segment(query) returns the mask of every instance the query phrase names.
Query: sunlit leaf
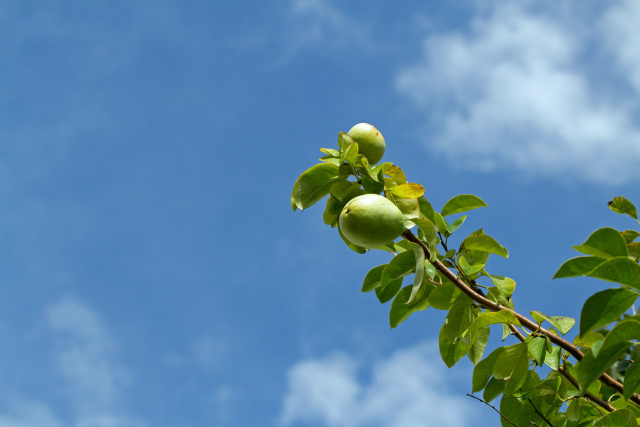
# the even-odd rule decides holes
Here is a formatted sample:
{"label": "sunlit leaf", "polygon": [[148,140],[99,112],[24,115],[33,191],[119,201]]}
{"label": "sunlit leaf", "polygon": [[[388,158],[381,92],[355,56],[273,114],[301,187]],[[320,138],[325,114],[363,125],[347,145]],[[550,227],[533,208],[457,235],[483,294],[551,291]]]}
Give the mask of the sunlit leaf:
{"label": "sunlit leaf", "polygon": [[626,243],[620,232],[612,228],[602,228],[592,233],[586,241],[581,245],[572,247],[582,253],[605,259],[621,256],[627,256],[628,254]]}
{"label": "sunlit leaf", "polygon": [[439,338],[439,346],[441,357],[448,368],[452,367],[465,355],[470,345],[463,340],[459,338],[452,340],[448,338],[443,326],[440,331]]}
{"label": "sunlit leaf", "polygon": [[424,264],[425,260],[425,255],[423,250],[421,246],[415,243],[411,243],[414,255],[415,263],[415,268],[414,283],[411,294],[407,302],[408,303],[412,303],[417,296],[421,287],[423,283],[423,279],[425,272]]}
{"label": "sunlit leaf", "polygon": [[627,244],[631,243],[637,238],[640,236],[640,232],[639,232],[635,230],[626,230],[621,232],[621,234]]}
{"label": "sunlit leaf", "polygon": [[615,197],[612,201],[608,202],[608,205],[611,210],[617,213],[626,214],[637,220],[638,219],[636,207],[627,199],[621,196]]}
{"label": "sunlit leaf", "polygon": [[612,365],[617,362],[621,355],[628,349],[629,345],[628,340],[640,338],[640,322],[628,319],[619,323],[608,333],[599,349],[595,345],[590,349],[586,349],[584,357],[577,366],[578,378],[581,392],[583,392]]}
{"label": "sunlit leaf", "polygon": [[401,185],[406,183],[406,177],[404,173],[398,166],[394,165],[393,165],[386,169],[384,173],[395,181],[397,185]]}
{"label": "sunlit leaf", "polygon": [[329,163],[320,163],[312,167],[301,174],[296,181],[293,188],[291,199],[291,205],[293,210],[299,209],[302,210],[311,206],[328,194],[333,181],[338,177],[338,167]]}
{"label": "sunlit leaf", "polygon": [[469,327],[465,334],[469,334],[473,332],[478,328],[494,324],[504,323],[507,324],[515,324],[519,326],[520,322],[514,314],[510,312],[505,310],[494,312],[486,312],[480,315]]}
{"label": "sunlit leaf", "polygon": [[448,201],[444,206],[441,211],[441,215],[444,217],[458,213],[463,212],[482,207],[487,207],[487,204],[481,199],[474,195],[469,194],[465,194],[456,196]]}
{"label": "sunlit leaf", "polygon": [[610,323],[617,319],[632,306],[638,297],[638,293],[622,288],[616,288],[612,289],[608,289],[598,292],[587,299],[581,311],[580,324],[580,335],[584,335],[588,332],[597,329]]}
{"label": "sunlit leaf", "polygon": [[640,265],[627,257],[628,256],[612,258],[601,264],[588,274],[589,276],[598,278],[604,280],[615,282],[637,289],[640,289]]}
{"label": "sunlit leaf", "polygon": [[432,291],[429,297],[429,302],[431,306],[437,309],[442,310],[448,310],[451,306],[453,302],[462,292],[451,282],[447,282],[442,285],[438,286],[435,290]]}
{"label": "sunlit leaf", "polygon": [[425,218],[426,218],[432,221],[430,222],[435,222],[434,215],[434,210],[432,206],[428,200],[423,196],[422,196],[418,198],[419,202],[421,215]]}
{"label": "sunlit leaf", "polygon": [[344,149],[341,151],[340,161],[348,163],[352,165],[356,164],[358,152],[358,146],[357,142],[353,142]]}
{"label": "sunlit leaf", "polygon": [[464,215],[455,220],[453,223],[451,223],[449,228],[451,233],[455,232],[459,227],[463,224],[467,217],[468,216]]}
{"label": "sunlit leaf", "polygon": [[365,277],[363,285],[361,291],[364,292],[369,292],[381,286],[381,281],[382,273],[387,264],[383,264],[375,267],[369,271]]}
{"label": "sunlit leaf", "polygon": [[479,363],[481,359],[490,336],[490,326],[482,327],[476,330],[477,334],[471,346],[467,351],[467,355],[470,361],[475,365]]}
{"label": "sunlit leaf", "polygon": [[545,320],[552,324],[554,327],[564,335],[572,328],[575,323],[575,319],[569,317],[559,316],[548,316],[545,314],[538,311],[530,311],[532,317],[540,324]]}
{"label": "sunlit leaf", "polygon": [[504,276],[495,275],[491,275],[487,274],[496,287],[498,287],[502,293],[509,299],[515,290],[516,284],[515,280]]}
{"label": "sunlit leaf", "polygon": [[504,381],[498,380],[492,376],[489,381],[483,393],[483,398],[487,404],[502,394],[506,383]]}
{"label": "sunlit leaf", "polygon": [[539,366],[543,365],[546,354],[546,346],[545,339],[541,337],[534,337],[528,344],[528,350],[530,355],[536,362]]}
{"label": "sunlit leaf", "polygon": [[340,153],[339,151],[334,149],[320,148],[320,151],[332,157],[338,158],[340,157]]}
{"label": "sunlit leaf", "polygon": [[425,284],[420,288],[418,293],[410,304],[408,301],[413,289],[413,286],[407,286],[403,288],[396,295],[391,305],[389,316],[390,324],[391,328],[394,328],[407,319],[412,313],[424,310],[429,307],[428,296],[436,286]]}
{"label": "sunlit leaf", "polygon": [[384,288],[389,283],[401,277],[408,275],[415,271],[415,267],[416,265],[414,252],[412,250],[401,253],[396,256],[388,263],[386,268],[383,270],[381,278],[381,286]]}
{"label": "sunlit leaf", "polygon": [[338,140],[338,144],[340,151],[344,151],[348,146],[354,143],[354,140],[347,134],[343,132],[339,132]]}
{"label": "sunlit leaf", "polygon": [[603,427],[638,427],[638,423],[635,415],[630,409],[626,408],[622,408],[607,414],[601,418],[597,419],[593,424],[594,426]]}
{"label": "sunlit leaf", "polygon": [[472,393],[478,392],[486,387],[490,379],[493,375],[494,366],[497,359],[504,350],[504,348],[500,347],[493,351],[484,359],[479,362],[474,368],[472,378]]}
{"label": "sunlit leaf", "polygon": [[555,274],[552,279],[563,278],[576,277],[588,274],[590,272],[603,262],[604,262],[604,259],[592,256],[588,256],[584,257],[578,257],[570,259],[563,263]]}
{"label": "sunlit leaf", "polygon": [[461,245],[462,250],[475,250],[487,252],[496,254],[506,258],[508,258],[508,251],[493,238],[489,236],[485,235],[471,235],[465,239]]}
{"label": "sunlit leaf", "polygon": [[376,296],[381,304],[383,304],[393,299],[399,291],[401,289],[404,276],[399,278],[389,283],[383,288],[379,287],[375,289]]}
{"label": "sunlit leaf", "polygon": [[513,393],[523,384],[526,379],[528,370],[528,349],[526,343],[520,343],[505,348],[496,361],[493,372],[494,378],[507,381],[504,392],[505,396]]}
{"label": "sunlit leaf", "polygon": [[422,185],[414,183],[404,183],[388,189],[387,191],[393,195],[400,198],[411,199],[418,198],[424,194],[424,188]]}

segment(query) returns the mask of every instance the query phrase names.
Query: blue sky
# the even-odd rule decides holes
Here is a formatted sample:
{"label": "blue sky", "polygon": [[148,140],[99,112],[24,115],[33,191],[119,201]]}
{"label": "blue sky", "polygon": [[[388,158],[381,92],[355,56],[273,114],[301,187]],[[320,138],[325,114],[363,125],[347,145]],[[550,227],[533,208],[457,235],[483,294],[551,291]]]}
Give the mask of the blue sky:
{"label": "blue sky", "polygon": [[630,0],[597,4],[472,1],[344,2],[325,0],[260,2],[31,2],[5,1],[0,7],[1,60],[0,123],[0,281],[0,427],[339,426],[465,426],[498,424],[493,411],[470,398],[470,362],[447,369],[438,356],[437,335],[445,314],[432,309],[413,316],[394,331],[388,327],[388,307],[359,292],[366,271],[388,260],[384,254],[355,255],[341,242],[335,230],[322,224],[322,207],[291,213],[289,198],[296,176],[317,162],[320,147],[336,147],[338,133],[362,121],[374,124],[387,139],[385,159],[401,166],[411,181],[421,183],[436,209],[458,193],[473,193],[484,199],[490,207],[472,212],[461,233],[483,228],[510,250],[510,260],[492,259],[488,271],[516,279],[515,308],[578,317],[583,300],[606,285],[589,280],[549,281],[556,269],[594,229],[605,226],[632,228],[634,223],[609,211],[605,203],[620,194],[640,204],[640,44],[640,5]]}

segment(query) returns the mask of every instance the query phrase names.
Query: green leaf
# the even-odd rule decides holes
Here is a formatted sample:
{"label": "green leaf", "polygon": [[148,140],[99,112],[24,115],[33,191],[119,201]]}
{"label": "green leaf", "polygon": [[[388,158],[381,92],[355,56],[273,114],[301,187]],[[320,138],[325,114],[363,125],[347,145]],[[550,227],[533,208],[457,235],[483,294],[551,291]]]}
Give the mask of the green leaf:
{"label": "green leaf", "polygon": [[481,199],[474,195],[468,194],[459,195],[451,199],[446,203],[442,209],[441,214],[444,217],[462,212],[471,210],[482,207],[487,207],[488,205]]}
{"label": "green leaf", "polygon": [[472,393],[478,392],[486,387],[490,379],[493,375],[493,371],[496,361],[504,350],[502,346],[493,351],[484,359],[479,362],[474,368],[472,378]]}
{"label": "green leaf", "polygon": [[372,194],[380,194],[384,189],[384,183],[377,182],[371,178],[366,175],[361,175],[361,181],[366,192]]}
{"label": "green leaf", "polygon": [[481,359],[490,336],[490,327],[486,326],[477,329],[477,334],[471,346],[467,352],[467,355],[471,362],[475,365],[479,363]]}
{"label": "green leaf", "polygon": [[607,335],[599,350],[594,346],[586,351],[584,357],[577,366],[578,380],[580,387],[580,391],[583,392],[625,353],[629,346],[628,340],[640,338],[640,322],[634,319],[628,319],[618,323]]}
{"label": "green leaf", "polygon": [[486,276],[487,275],[498,289],[509,299],[513,293],[515,289],[516,284],[515,280],[504,276],[494,275],[489,275],[487,272]]}
{"label": "green leaf", "polygon": [[434,214],[434,210],[431,204],[430,203],[423,195],[418,198],[419,202],[421,215],[425,218],[429,219],[432,223],[435,223]]}
{"label": "green leaf", "polygon": [[462,334],[469,326],[477,316],[477,315],[470,300],[464,295],[460,295],[453,304],[445,320],[443,329],[449,339],[453,340],[457,338],[461,338],[466,342],[470,344],[472,340],[468,336],[462,336]]}
{"label": "green leaf", "polygon": [[547,350],[548,354],[545,358],[544,363],[552,369],[554,370],[558,370],[560,366],[561,352],[561,348],[553,346],[550,352],[548,347]]}
{"label": "green leaf", "polygon": [[601,264],[588,274],[588,276],[619,283],[636,289],[640,289],[640,267],[637,263],[625,256],[613,258]]}
{"label": "green leaf", "polygon": [[500,355],[496,361],[493,372],[494,378],[507,381],[504,392],[505,396],[511,395],[523,384],[526,379],[528,371],[528,349],[526,343],[520,343],[505,348],[504,352]]}
{"label": "green leaf", "polygon": [[376,288],[375,291],[377,297],[380,303],[383,304],[393,299],[396,295],[402,286],[403,278],[404,277],[400,277],[400,278],[389,283],[384,288],[380,287]]}
{"label": "green leaf", "polygon": [[520,325],[519,321],[514,314],[510,312],[505,310],[494,312],[486,312],[482,314],[470,325],[468,330],[465,331],[465,335],[469,334],[473,332],[477,329],[489,325],[502,323]]}
{"label": "green leaf", "polygon": [[570,401],[568,405],[566,415],[567,413],[567,419],[572,422],[576,422],[580,420],[580,412],[581,414],[580,405],[580,400],[578,399],[574,399]]}
{"label": "green leaf", "polygon": [[452,340],[449,339],[445,331],[445,326],[444,324],[439,333],[439,347],[441,356],[445,364],[450,368],[456,364],[466,353],[470,345],[463,340],[459,338]]}
{"label": "green leaf", "polygon": [[455,232],[459,227],[463,224],[467,217],[468,216],[464,215],[457,219],[452,223],[450,224],[449,228],[451,233]]}
{"label": "green leaf", "polygon": [[530,355],[536,362],[539,366],[543,365],[546,354],[546,343],[544,338],[540,337],[534,337],[528,344],[528,350]]}
{"label": "green leaf", "polygon": [[413,251],[406,251],[395,256],[387,265],[387,267],[383,270],[381,278],[381,287],[383,288],[393,281],[397,279],[412,273],[415,269],[415,256]]}
{"label": "green leaf", "polygon": [[594,269],[604,261],[602,258],[590,256],[578,257],[570,259],[563,263],[555,274],[552,279],[575,277],[586,275]]}
{"label": "green leaf", "polygon": [[393,201],[402,213],[406,221],[407,220],[413,220],[414,218],[418,218],[420,214],[419,209],[419,204],[417,199],[409,199],[395,198]]}
{"label": "green leaf", "polygon": [[339,158],[340,157],[340,153],[339,151],[334,149],[320,148],[320,151],[330,156],[335,158]]}
{"label": "green leaf", "polygon": [[575,319],[569,317],[557,316],[548,316],[545,314],[538,311],[530,311],[531,314],[538,324],[540,324],[545,320],[552,324],[554,327],[564,335],[572,328],[575,323]]}
{"label": "green leaf", "polygon": [[640,391],[640,361],[636,360],[635,363],[632,363],[626,372],[624,378],[624,397],[628,400],[636,392]]}
{"label": "green leaf", "polygon": [[413,183],[406,183],[387,189],[388,192],[395,196],[400,198],[411,199],[417,198],[423,195],[425,190],[423,186],[419,184]]}
{"label": "green leaf", "polygon": [[635,230],[626,230],[621,232],[621,234],[627,244],[631,243],[637,238],[640,236],[640,232],[639,232]]}
{"label": "green leaf", "polygon": [[447,237],[451,234],[449,227],[449,225],[445,219],[438,212],[434,212],[434,222],[438,230]]}
{"label": "green leaf", "polygon": [[592,425],[599,427],[638,427],[638,423],[634,414],[629,408],[623,408],[609,413],[602,417],[594,421]]}
{"label": "green leaf", "polygon": [[338,140],[338,144],[340,151],[344,151],[348,146],[354,143],[354,140],[347,134],[343,132],[339,132]]}
{"label": "green leaf", "polygon": [[628,253],[626,243],[620,232],[612,228],[602,228],[592,233],[586,241],[581,245],[572,247],[582,253],[605,259],[621,256],[628,256]]}
{"label": "green leaf", "polygon": [[608,205],[611,210],[617,213],[626,214],[637,220],[638,219],[636,207],[627,199],[621,196],[615,197],[612,201],[608,202]]}
{"label": "green leaf", "polygon": [[425,255],[423,250],[421,246],[415,243],[411,243],[413,250],[415,262],[414,272],[415,271],[414,279],[414,283],[411,294],[407,303],[412,303],[418,294],[422,284],[425,271],[424,263],[425,261]]}
{"label": "green leaf", "polygon": [[299,209],[302,210],[311,206],[328,194],[333,181],[338,177],[338,167],[329,163],[322,163],[313,166],[301,174],[296,181],[293,188],[291,199],[291,205],[293,210]]}
{"label": "green leaf", "polygon": [[640,318],[636,317],[630,317],[617,323],[606,335],[603,343],[599,350],[596,350],[594,345],[593,352],[594,356],[599,358],[601,353],[602,353],[610,347],[613,347],[620,343],[628,345],[628,341],[640,339]]}
{"label": "green leaf", "polygon": [[340,161],[348,163],[352,165],[356,164],[358,152],[359,148],[357,142],[354,142],[349,145],[341,152]]}
{"label": "green leaf", "polygon": [[382,273],[388,264],[384,264],[375,267],[368,272],[364,280],[361,292],[369,292],[381,286],[381,281]]}
{"label": "green leaf", "polygon": [[496,398],[503,393],[504,389],[506,383],[493,377],[491,377],[484,391],[483,395],[483,399],[488,403]]}
{"label": "green leaf", "polygon": [[[467,248],[461,247],[458,256],[458,262],[466,276],[471,276],[483,269],[487,262],[490,255],[488,252],[483,251],[471,250]],[[484,235],[484,231],[480,229],[471,234],[470,236],[479,235]]]}
{"label": "green leaf", "polygon": [[422,218],[412,218],[411,220],[414,224],[418,226],[423,235],[423,239],[427,242],[427,246],[433,251],[433,250],[439,241],[435,224],[428,219]]}
{"label": "green leaf", "polygon": [[449,282],[445,282],[444,284],[437,287],[431,293],[429,297],[429,301],[430,305],[436,309],[443,310],[449,310],[453,302],[461,293],[461,292],[453,283]]}
{"label": "green leaf", "polygon": [[638,293],[622,288],[616,288],[612,289],[607,289],[596,293],[586,300],[581,312],[580,323],[580,335],[583,336],[588,332],[597,329],[610,323],[616,320],[631,307],[638,297]]}
{"label": "green leaf", "polygon": [[406,183],[406,177],[404,173],[399,167],[395,165],[391,165],[384,173],[395,181],[397,185],[401,185]]}
{"label": "green leaf", "polygon": [[390,322],[390,327],[394,328],[407,319],[412,313],[424,310],[429,307],[428,299],[429,295],[435,287],[434,285],[425,285],[420,288],[420,292],[416,295],[413,301],[409,303],[409,299],[413,288],[412,286],[406,286],[399,292],[397,294],[392,302],[389,316]]}
{"label": "green leaf", "polygon": [[475,250],[487,252],[502,256],[503,257],[508,258],[508,251],[494,239],[492,237],[485,235],[473,235],[466,238],[463,242],[461,246],[464,250]]}
{"label": "green leaf", "polygon": [[323,214],[323,222],[328,225],[334,226],[337,225],[337,219],[343,207],[342,203],[331,195],[329,195],[324,213]]}

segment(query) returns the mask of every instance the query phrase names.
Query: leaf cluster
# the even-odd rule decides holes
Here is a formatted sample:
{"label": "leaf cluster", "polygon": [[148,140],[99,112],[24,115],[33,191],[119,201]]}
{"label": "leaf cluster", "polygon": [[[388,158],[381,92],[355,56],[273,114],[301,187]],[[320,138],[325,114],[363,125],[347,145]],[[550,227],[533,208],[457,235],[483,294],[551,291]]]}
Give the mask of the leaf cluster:
{"label": "leaf cluster", "polygon": [[[357,151],[357,143],[344,133],[339,133],[337,149],[320,149],[324,154],[319,163],[303,173],[295,183],[291,199],[292,210],[307,208],[328,196],[323,218],[325,224],[336,227],[341,210],[351,198],[367,193],[383,194],[403,212],[407,229],[399,240],[378,248],[391,254],[390,262],[372,268],[365,276],[361,291],[374,293],[381,304],[390,302],[389,323],[394,329],[413,314],[430,308],[447,311],[439,333],[440,355],[449,368],[466,356],[473,364],[472,393],[480,393],[487,404],[500,397],[499,409],[502,425],[601,426],[637,426],[640,413],[640,359],[640,316],[628,313],[640,294],[640,232],[633,230],[618,231],[611,228],[603,228],[592,233],[583,244],[574,247],[581,255],[562,264],[553,279],[583,276],[599,279],[617,286],[596,293],[585,302],[579,322],[579,335],[571,342],[562,337],[576,324],[574,319],[562,316],[550,316],[539,311],[531,311],[528,318],[517,312],[512,298],[516,287],[513,279],[488,271],[487,264],[491,254],[508,258],[508,250],[482,229],[470,233],[455,245],[451,243],[471,210],[488,205],[476,195],[466,194],[453,197],[439,210],[434,209],[421,185],[408,182],[403,170],[389,162],[373,166]],[[612,211],[638,219],[635,206],[624,197],[617,197],[608,204]],[[503,345],[484,355],[492,327],[499,328]],[[366,253],[365,249],[352,244],[343,238],[344,242],[357,253]],[[505,343],[509,337],[516,339],[517,343]]]}

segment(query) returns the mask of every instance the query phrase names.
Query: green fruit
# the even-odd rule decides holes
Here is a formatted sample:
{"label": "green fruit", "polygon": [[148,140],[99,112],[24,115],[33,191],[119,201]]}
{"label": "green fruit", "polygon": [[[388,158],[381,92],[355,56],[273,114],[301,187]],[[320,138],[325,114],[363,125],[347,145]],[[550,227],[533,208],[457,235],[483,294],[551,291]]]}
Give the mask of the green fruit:
{"label": "green fruit", "polygon": [[384,245],[394,240],[402,234],[405,228],[404,218],[402,212],[389,200],[382,196],[374,194],[365,194],[354,198],[345,205],[339,217],[339,226],[342,233],[350,242],[368,249]]}
{"label": "green fruit", "polygon": [[359,153],[365,155],[370,164],[374,164],[380,161],[382,158],[386,148],[385,141],[381,133],[372,125],[365,123],[361,123],[352,127],[347,134],[356,142],[358,143]]}

